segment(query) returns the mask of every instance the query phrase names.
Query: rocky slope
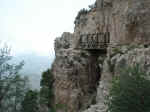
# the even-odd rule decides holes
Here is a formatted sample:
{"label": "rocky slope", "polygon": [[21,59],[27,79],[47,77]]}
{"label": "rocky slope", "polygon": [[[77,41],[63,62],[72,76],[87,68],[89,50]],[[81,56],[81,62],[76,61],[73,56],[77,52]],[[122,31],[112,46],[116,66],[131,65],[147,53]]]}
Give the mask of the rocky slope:
{"label": "rocky slope", "polygon": [[[53,62],[52,70],[55,77],[54,87],[55,99],[55,103],[59,108],[57,112],[105,112],[107,107],[104,104],[104,97],[108,94],[111,83],[112,77],[117,74],[119,74],[119,68],[137,63],[140,63],[145,71],[148,73],[150,65],[150,50],[149,46],[150,40],[150,13],[149,15],[150,7],[150,1],[148,0],[97,0],[93,7],[90,10],[86,11],[85,10],[80,12],[75,21],[75,30],[73,34],[68,33],[64,33],[61,37],[56,39],[55,44],[55,50],[56,58],[54,64]],[[85,50],[81,48],[79,42],[81,34],[106,33],[104,32],[110,32],[110,44],[108,48],[104,50]]]}

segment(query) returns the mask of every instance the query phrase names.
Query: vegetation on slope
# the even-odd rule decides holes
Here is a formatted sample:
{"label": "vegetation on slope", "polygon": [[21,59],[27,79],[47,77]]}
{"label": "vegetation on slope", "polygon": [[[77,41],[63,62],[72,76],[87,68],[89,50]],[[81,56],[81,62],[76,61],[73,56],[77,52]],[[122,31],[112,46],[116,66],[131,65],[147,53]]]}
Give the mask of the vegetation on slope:
{"label": "vegetation on slope", "polygon": [[115,77],[113,81],[112,86],[110,93],[109,100],[107,104],[108,104],[108,111],[111,112],[149,112],[150,110],[150,80],[146,77],[148,77],[147,74],[143,71],[141,69],[139,65],[137,65],[133,67],[128,67],[125,69],[123,69],[120,75]]}

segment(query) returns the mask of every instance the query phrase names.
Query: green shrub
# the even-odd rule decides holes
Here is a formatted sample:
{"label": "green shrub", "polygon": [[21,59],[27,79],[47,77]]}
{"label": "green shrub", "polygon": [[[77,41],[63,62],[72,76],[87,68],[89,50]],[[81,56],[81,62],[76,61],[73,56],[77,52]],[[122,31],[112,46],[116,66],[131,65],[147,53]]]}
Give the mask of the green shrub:
{"label": "green shrub", "polygon": [[91,10],[97,7],[97,2],[93,3],[95,4],[89,5],[90,10]]}
{"label": "green shrub", "polygon": [[108,107],[108,111],[111,112],[150,112],[150,80],[147,79],[146,73],[141,70],[139,66],[140,65],[137,65],[133,67],[128,67],[122,71],[120,75],[115,77],[112,83],[112,87],[110,93],[108,103],[107,101]]}
{"label": "green shrub", "polygon": [[22,107],[21,112],[39,112],[38,98],[38,92],[37,91],[29,90],[26,94],[23,101],[22,102],[21,106],[22,104]]}
{"label": "green shrub", "polygon": [[77,21],[80,20],[81,15],[86,15],[89,11],[86,9],[85,8],[81,9],[78,13],[78,14],[75,19],[74,24],[77,24]]}
{"label": "green shrub", "polygon": [[54,77],[52,73],[51,69],[49,69],[47,70],[42,73],[42,77],[40,83],[41,88],[40,91],[40,102],[43,104],[47,105],[47,107],[52,109],[53,108],[54,94],[53,89]]}

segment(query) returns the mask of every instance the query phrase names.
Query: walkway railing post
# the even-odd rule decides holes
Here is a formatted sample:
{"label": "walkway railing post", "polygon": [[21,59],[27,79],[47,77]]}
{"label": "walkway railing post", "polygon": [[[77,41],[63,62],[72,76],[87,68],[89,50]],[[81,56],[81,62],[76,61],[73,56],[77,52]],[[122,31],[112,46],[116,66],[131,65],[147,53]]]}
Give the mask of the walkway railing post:
{"label": "walkway railing post", "polygon": [[85,49],[90,50],[95,49],[99,50],[97,49],[106,49],[108,46],[110,42],[110,33],[108,32],[104,32],[106,33],[97,33],[93,34],[95,33],[91,34],[84,34],[80,35],[80,41],[81,49]]}

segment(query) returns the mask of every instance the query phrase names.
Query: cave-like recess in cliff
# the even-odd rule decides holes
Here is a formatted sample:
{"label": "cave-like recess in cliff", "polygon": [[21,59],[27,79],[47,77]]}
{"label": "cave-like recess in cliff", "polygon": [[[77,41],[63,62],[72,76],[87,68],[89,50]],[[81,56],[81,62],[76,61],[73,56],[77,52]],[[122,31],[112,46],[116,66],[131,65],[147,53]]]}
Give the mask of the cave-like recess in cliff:
{"label": "cave-like recess in cliff", "polygon": [[90,55],[89,60],[87,67],[87,71],[89,86],[87,95],[88,94],[90,94],[91,98],[93,95],[94,97],[89,100],[92,100],[91,104],[89,105],[88,106],[87,108],[89,108],[89,106],[96,103],[96,98],[97,88],[99,84],[99,82],[101,78],[102,65],[105,57],[106,57],[107,52],[107,48],[110,42],[110,33],[108,32],[104,33],[99,33],[83,35],[80,36],[80,41],[79,39],[80,43],[81,47],[80,47],[81,49],[86,51],[89,52]]}
{"label": "cave-like recess in cliff", "polygon": [[[89,81],[91,85],[89,89],[91,91],[88,91],[92,94],[98,93],[97,92],[97,88],[99,84],[100,78],[101,80],[101,76],[102,66],[101,66],[103,63],[103,61],[106,56],[107,52],[107,49],[94,49],[96,50],[92,49],[94,50],[87,50],[91,55],[90,59],[89,60],[88,71],[90,76],[89,77]],[[93,99],[92,105],[93,104],[97,103],[96,102],[96,95]],[[100,57],[101,59],[101,60],[99,59]]]}

